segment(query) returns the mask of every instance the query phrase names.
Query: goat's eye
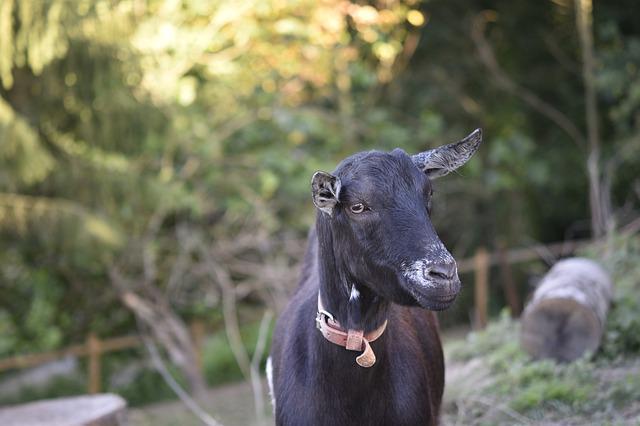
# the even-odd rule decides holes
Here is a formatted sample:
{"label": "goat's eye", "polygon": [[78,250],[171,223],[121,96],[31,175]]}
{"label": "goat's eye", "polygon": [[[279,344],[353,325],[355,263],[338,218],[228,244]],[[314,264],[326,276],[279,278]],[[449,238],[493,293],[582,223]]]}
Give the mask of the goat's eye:
{"label": "goat's eye", "polygon": [[351,205],[350,208],[351,212],[357,214],[359,214],[367,210],[366,206],[362,203],[356,203],[358,204]]}

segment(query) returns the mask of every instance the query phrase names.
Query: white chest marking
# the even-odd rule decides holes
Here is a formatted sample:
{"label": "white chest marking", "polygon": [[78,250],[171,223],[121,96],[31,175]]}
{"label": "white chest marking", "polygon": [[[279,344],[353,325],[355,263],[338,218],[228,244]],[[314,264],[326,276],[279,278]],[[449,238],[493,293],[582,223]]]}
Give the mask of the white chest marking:
{"label": "white chest marking", "polygon": [[355,301],[359,298],[360,294],[358,290],[356,289],[355,285],[352,285],[349,298],[349,301]]}
{"label": "white chest marking", "polygon": [[269,394],[271,399],[272,407],[274,415],[275,415],[276,404],[274,391],[273,384],[273,370],[272,361],[271,357],[268,357],[266,364],[265,370],[269,388]]}

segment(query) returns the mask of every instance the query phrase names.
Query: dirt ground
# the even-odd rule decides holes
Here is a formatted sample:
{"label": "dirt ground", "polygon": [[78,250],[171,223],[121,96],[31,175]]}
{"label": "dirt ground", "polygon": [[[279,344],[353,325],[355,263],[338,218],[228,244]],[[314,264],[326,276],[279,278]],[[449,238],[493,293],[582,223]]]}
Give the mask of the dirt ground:
{"label": "dirt ground", "polygon": [[[254,411],[253,398],[250,385],[246,382],[241,382],[210,389],[206,398],[200,405],[217,420],[225,426],[262,426],[274,424],[271,414],[271,406],[266,391],[266,385],[264,386],[265,404],[265,417],[262,423],[258,422]],[[154,404],[129,410],[129,425],[134,426],[201,426],[202,424],[179,400],[170,402]]]}

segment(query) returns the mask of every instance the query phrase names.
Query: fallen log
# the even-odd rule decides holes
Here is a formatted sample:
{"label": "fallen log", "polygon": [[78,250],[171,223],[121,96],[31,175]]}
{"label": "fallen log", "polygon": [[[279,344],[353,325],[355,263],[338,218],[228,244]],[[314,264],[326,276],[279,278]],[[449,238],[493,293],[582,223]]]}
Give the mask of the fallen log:
{"label": "fallen log", "polygon": [[521,343],[524,349],[536,359],[549,358],[565,362],[573,361],[588,351],[593,353],[598,347],[602,337],[608,309],[612,295],[612,283],[609,274],[596,262],[583,258],[571,258],[557,262],[543,278],[523,314],[521,324]]}

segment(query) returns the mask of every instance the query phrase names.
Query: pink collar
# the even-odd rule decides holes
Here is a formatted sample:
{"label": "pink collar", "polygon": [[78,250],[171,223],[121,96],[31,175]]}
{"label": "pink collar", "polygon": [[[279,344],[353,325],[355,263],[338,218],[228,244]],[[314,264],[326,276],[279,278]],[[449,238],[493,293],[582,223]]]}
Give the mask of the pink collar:
{"label": "pink collar", "polygon": [[357,364],[366,368],[373,366],[376,362],[376,358],[370,344],[381,336],[385,331],[387,324],[387,320],[377,329],[365,334],[363,330],[358,330],[350,329],[346,332],[329,312],[324,309],[321,299],[320,294],[318,294],[318,309],[316,317],[316,326],[327,340],[337,345],[344,347],[348,350],[355,351],[364,351],[356,359]]}

